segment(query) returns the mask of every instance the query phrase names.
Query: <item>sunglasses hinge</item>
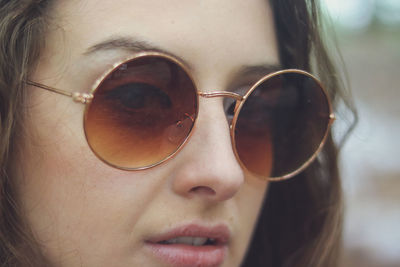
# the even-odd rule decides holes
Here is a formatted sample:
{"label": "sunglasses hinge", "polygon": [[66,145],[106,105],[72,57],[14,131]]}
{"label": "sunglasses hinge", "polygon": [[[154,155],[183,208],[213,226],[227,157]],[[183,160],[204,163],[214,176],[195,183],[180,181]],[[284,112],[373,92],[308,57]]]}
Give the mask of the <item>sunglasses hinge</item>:
{"label": "sunglasses hinge", "polygon": [[86,104],[90,103],[93,98],[93,94],[82,93],[74,92],[76,93],[72,93],[72,98],[74,102]]}

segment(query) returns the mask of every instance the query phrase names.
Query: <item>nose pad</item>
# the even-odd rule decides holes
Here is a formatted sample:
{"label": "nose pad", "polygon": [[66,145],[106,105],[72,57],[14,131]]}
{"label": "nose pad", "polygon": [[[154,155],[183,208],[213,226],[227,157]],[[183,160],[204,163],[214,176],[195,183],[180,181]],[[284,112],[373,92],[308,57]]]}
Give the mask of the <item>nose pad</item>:
{"label": "nose pad", "polygon": [[173,191],[177,194],[186,197],[198,197],[216,201],[223,201],[233,197],[237,193],[244,181],[244,173],[233,151],[229,127],[222,104],[222,99],[210,99],[202,101],[196,123],[189,141],[180,153],[180,161],[174,172],[172,184]]}

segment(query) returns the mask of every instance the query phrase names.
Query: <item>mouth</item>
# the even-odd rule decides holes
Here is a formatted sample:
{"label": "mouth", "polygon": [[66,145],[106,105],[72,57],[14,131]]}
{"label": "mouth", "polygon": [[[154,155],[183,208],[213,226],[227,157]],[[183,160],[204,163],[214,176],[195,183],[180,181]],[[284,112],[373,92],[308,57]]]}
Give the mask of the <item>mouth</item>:
{"label": "mouth", "polygon": [[230,230],[224,225],[219,225],[212,227],[208,227],[192,224],[176,228],[161,234],[153,236],[145,242],[146,247],[161,261],[175,267],[187,267],[191,266],[202,267],[216,267],[221,265],[224,261],[227,253],[230,236]]}
{"label": "mouth", "polygon": [[166,245],[176,244],[179,244],[191,246],[213,246],[217,244],[217,240],[213,238],[203,237],[195,237],[185,236],[183,237],[179,237],[161,241],[156,243]]}

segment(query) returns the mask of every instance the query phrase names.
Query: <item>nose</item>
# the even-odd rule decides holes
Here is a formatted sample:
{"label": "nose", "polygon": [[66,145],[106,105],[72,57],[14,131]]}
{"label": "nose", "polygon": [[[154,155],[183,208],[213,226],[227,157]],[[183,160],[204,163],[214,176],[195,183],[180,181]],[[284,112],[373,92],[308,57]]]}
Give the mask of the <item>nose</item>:
{"label": "nose", "polygon": [[231,141],[229,126],[223,109],[222,98],[215,99],[200,99],[200,107],[198,117],[191,137],[180,153],[180,159],[173,176],[172,187],[175,193],[187,198],[191,198],[196,197],[213,201],[223,201],[233,197],[241,187],[244,181],[244,173],[234,154]]}

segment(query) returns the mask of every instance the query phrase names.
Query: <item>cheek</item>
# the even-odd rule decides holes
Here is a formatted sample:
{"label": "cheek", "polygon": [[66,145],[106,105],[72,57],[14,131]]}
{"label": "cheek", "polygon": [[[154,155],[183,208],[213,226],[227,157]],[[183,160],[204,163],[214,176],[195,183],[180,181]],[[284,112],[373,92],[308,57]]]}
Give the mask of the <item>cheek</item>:
{"label": "cheek", "polygon": [[235,245],[235,249],[232,253],[239,255],[242,259],[247,249],[252,236],[253,231],[259,215],[268,186],[268,182],[259,179],[248,175],[246,178],[246,182],[242,188],[239,192],[237,196],[238,217],[240,228],[237,238],[234,239]]}
{"label": "cheek", "polygon": [[[138,250],[139,246],[136,228],[136,224],[146,212],[153,199],[153,194],[157,194],[157,180],[146,177],[131,177],[124,173],[110,171],[107,165],[105,169],[100,162],[89,167],[76,166],[72,168],[70,166],[79,162],[71,161],[71,157],[79,157],[83,154],[69,154],[70,151],[60,149],[57,155],[60,158],[52,160],[49,156],[38,161],[40,168],[24,167],[24,175],[19,194],[28,220],[37,238],[43,246],[45,255],[54,262],[65,261],[67,266],[77,266],[79,259],[83,258],[85,262],[91,262],[91,266],[107,266],[107,265],[96,264],[96,254],[102,255],[103,259],[127,258],[132,256],[132,251]],[[62,167],[63,157],[66,165]],[[108,266],[112,266],[110,262]]]}
{"label": "cheek", "polygon": [[[135,225],[152,201],[152,197],[159,189],[158,175],[153,177],[147,173],[134,174],[113,169],[98,160],[90,150],[83,136],[81,107],[69,101],[55,103],[45,98],[39,105],[35,105],[29,114],[34,114],[27,120],[26,129],[29,133],[24,140],[18,159],[15,174],[17,178],[19,200],[36,237],[43,244],[45,253],[50,259],[57,260],[64,259],[66,251],[76,251],[80,256],[92,254],[95,250],[99,253],[110,254],[110,260],[115,255],[127,254],[131,253],[130,247],[137,245],[132,241],[132,233],[135,229]],[[71,255],[66,259],[80,259]],[[68,262],[73,266],[77,262]]]}

